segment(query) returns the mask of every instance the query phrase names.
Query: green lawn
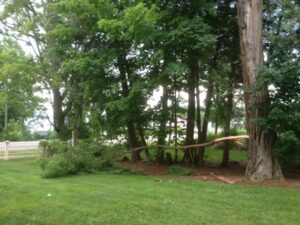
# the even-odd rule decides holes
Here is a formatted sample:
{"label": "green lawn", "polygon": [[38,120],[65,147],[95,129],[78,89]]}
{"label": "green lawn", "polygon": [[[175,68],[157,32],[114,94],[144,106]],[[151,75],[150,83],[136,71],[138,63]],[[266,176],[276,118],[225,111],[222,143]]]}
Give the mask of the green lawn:
{"label": "green lawn", "polygon": [[[207,147],[205,151],[205,160],[211,162],[217,163],[221,163],[222,162],[223,150],[212,147]],[[244,151],[236,149],[231,149],[229,152],[229,160],[232,161],[246,161],[247,159],[247,151]],[[181,159],[183,158],[183,151],[179,150],[178,153],[178,158]],[[170,152],[174,159],[174,150],[170,150],[167,152]],[[153,151],[152,151],[151,152],[154,160],[155,156],[155,152]]]}
{"label": "green lawn", "polygon": [[224,224],[233,225],[237,224],[246,225],[250,224],[257,225],[261,224],[270,225],[286,225],[299,224],[300,218],[300,190],[247,186],[232,185],[177,179],[172,182],[166,176],[161,182],[157,182],[153,177],[144,176],[106,175],[101,174],[95,175],[85,175],[56,179],[43,179],[39,176],[41,172],[37,163],[32,159],[20,160],[0,161],[0,225],[42,225],[46,224],[61,225],[69,224],[74,225],[109,224],[116,225],[120,224],[179,225]]}
{"label": "green lawn", "polygon": [[[223,150],[219,149],[216,149],[212,147],[207,147],[205,153],[205,160],[213,162],[221,162],[222,160]],[[229,151],[229,157],[230,161],[246,161],[247,159],[247,151],[243,151],[235,149],[233,149]]]}

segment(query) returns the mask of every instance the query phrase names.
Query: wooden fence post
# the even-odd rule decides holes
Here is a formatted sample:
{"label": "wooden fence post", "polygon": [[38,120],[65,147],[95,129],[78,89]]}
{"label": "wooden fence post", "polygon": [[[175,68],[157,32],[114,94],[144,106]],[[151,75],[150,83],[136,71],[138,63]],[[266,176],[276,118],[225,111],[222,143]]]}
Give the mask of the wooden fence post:
{"label": "wooden fence post", "polygon": [[9,159],[9,147],[10,141],[6,140],[8,141],[5,141],[5,155],[4,159],[7,160]]}

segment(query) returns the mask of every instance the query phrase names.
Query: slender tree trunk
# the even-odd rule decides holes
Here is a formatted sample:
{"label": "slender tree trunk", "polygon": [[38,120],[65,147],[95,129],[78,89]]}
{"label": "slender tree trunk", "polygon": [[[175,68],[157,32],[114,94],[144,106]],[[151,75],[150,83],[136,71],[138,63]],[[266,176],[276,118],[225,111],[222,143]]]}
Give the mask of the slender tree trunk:
{"label": "slender tree trunk", "polygon": [[215,125],[215,129],[214,134],[217,135],[218,133],[218,129],[219,123],[217,118],[216,117]]}
{"label": "slender tree trunk", "polygon": [[[166,127],[168,119],[168,104],[167,106],[168,100],[168,91],[167,84],[164,84],[163,87],[163,95],[161,99],[161,107],[162,105],[161,111],[160,122],[158,136],[158,144],[161,145],[165,145],[166,141],[167,134]],[[158,162],[163,163],[164,161],[164,149],[160,148],[158,148],[157,153],[157,157],[156,157]]]}
{"label": "slender tree trunk", "polygon": [[[122,58],[121,54],[118,59],[118,67],[120,74],[120,80],[122,88],[122,96],[124,97],[128,97],[129,93],[128,80],[126,76],[126,71],[125,60],[126,60],[124,56]],[[140,147],[139,146],[137,135],[135,129],[134,123],[132,119],[133,118],[128,118],[127,124],[126,124],[128,136],[128,140],[130,148]],[[139,151],[135,151],[131,153],[132,162],[133,161],[140,161],[141,159],[140,153]]]}
{"label": "slender tree trunk", "polygon": [[[232,116],[233,102],[233,81],[231,82],[230,80],[229,89],[227,95],[226,109],[225,115],[224,132],[224,136],[230,136],[230,125]],[[229,162],[229,155],[230,145],[230,141],[226,141],[224,144],[223,155],[221,166],[226,167],[228,166]]]}
{"label": "slender tree trunk", "polygon": [[[147,143],[145,137],[143,128],[140,126],[138,126],[139,135],[140,135],[142,143],[143,146],[147,146]],[[151,160],[150,153],[149,154],[149,149],[147,148],[144,149],[146,159],[149,161]]]}
{"label": "slender tree trunk", "polygon": [[[174,131],[175,141],[174,139],[175,143],[174,142],[176,148],[178,144],[178,130],[177,125],[178,127],[177,120],[177,100],[179,97],[177,99],[177,93],[175,89],[174,94],[174,103],[173,101],[174,107]],[[175,154],[174,161],[177,162],[178,158],[178,150],[179,149],[175,148]]]}
{"label": "slender tree trunk", "polygon": [[196,116],[197,132],[198,134],[198,144],[200,139],[201,133],[201,112],[200,97],[199,80],[199,75],[198,73],[197,79],[196,94],[196,98],[197,108],[196,113],[197,111]]}
{"label": "slender tree trunk", "polygon": [[251,179],[258,180],[277,178],[281,178],[283,177],[281,169],[277,158],[273,155],[272,150],[276,136],[270,132],[264,132],[258,124],[253,123],[253,120],[258,117],[265,117],[268,113],[264,108],[268,103],[268,95],[267,86],[253,92],[250,91],[256,83],[257,79],[256,70],[258,66],[263,65],[262,34],[262,10],[263,4],[262,0],[238,0],[238,19],[240,31],[241,58],[243,71],[244,81],[247,128],[249,136],[248,163],[245,175]]}
{"label": "slender tree trunk", "polygon": [[[210,80],[209,83],[208,87],[207,92],[205,103],[205,108],[204,115],[201,132],[201,135],[199,136],[198,143],[202,143],[206,142],[207,138],[208,125],[209,121],[210,114],[212,103],[212,99],[213,95],[214,85],[212,80]],[[204,161],[205,147],[201,147],[200,149],[199,147],[199,157],[198,162],[199,160],[199,165],[203,165],[204,163]]]}
{"label": "slender tree trunk", "polygon": [[[127,124],[128,137],[129,145],[132,148],[137,147],[139,146],[136,133],[133,122],[131,121],[130,120]],[[140,152],[138,151],[134,151],[136,152],[132,152],[131,159],[132,157],[132,161],[140,161],[141,159]]]}
{"label": "slender tree trunk", "polygon": [[[188,85],[188,113],[187,120],[186,139],[186,145],[189,145],[194,144],[194,133],[195,113],[195,95],[196,79],[199,73],[198,62],[197,58],[192,55],[189,57],[191,57],[189,61],[189,66],[190,72],[189,72],[187,81]],[[187,149],[184,154],[184,162],[187,164],[195,163],[194,159],[194,155],[192,149]]]}
{"label": "slender tree trunk", "polygon": [[167,128],[168,128],[168,145],[172,144],[171,143],[172,135],[172,118],[170,118],[169,122],[168,120],[169,124]]}

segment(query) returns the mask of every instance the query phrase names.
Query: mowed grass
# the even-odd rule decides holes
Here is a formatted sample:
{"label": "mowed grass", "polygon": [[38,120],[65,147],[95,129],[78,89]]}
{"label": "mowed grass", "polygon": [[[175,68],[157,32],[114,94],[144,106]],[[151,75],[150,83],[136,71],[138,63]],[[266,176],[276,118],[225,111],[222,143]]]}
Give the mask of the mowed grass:
{"label": "mowed grass", "polygon": [[268,225],[286,225],[299,224],[300,218],[300,190],[221,184],[193,180],[175,179],[166,177],[158,179],[148,176],[111,175],[107,174],[83,175],[57,179],[43,179],[39,176],[41,172],[36,160],[32,159],[20,160],[0,161],[0,225],[7,225],[63,225],[67,224],[74,225],[110,224],[115,225],[121,224],[152,225],[200,225],[204,224],[221,225],[233,225],[237,224],[246,225],[250,224],[257,225],[263,224]]}
{"label": "mowed grass", "polygon": [[[223,150],[219,148],[209,147],[208,146],[205,150],[205,161],[210,162],[217,163],[221,163],[222,161],[223,154]],[[240,150],[236,149],[231,149],[229,152],[229,160],[232,161],[244,162],[247,161],[247,151]],[[182,159],[184,155],[183,151],[178,151],[178,158],[181,159]],[[174,158],[174,150],[167,151],[171,153],[173,158]],[[153,150],[152,155],[153,153],[153,159],[155,158],[155,154]]]}

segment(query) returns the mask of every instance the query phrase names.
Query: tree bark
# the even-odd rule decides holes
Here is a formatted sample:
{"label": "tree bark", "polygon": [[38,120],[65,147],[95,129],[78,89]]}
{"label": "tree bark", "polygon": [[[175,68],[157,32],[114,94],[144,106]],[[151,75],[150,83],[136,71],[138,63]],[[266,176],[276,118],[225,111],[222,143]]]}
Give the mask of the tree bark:
{"label": "tree bark", "polygon": [[[187,119],[186,140],[186,145],[189,145],[194,144],[194,133],[195,113],[195,95],[196,79],[199,72],[198,63],[198,62],[197,58],[192,55],[191,54],[189,61],[189,66],[190,72],[189,72],[187,81],[188,87],[188,112]],[[187,164],[195,163],[194,160],[194,151],[191,149],[189,149],[185,151],[184,156],[184,162]]]}
{"label": "tree bark", "polygon": [[[177,99],[177,92],[175,89],[174,94],[173,104],[174,106],[174,134],[175,138],[174,143],[176,148],[178,144],[178,130],[177,125],[178,127],[177,120],[177,104],[178,104],[177,102],[179,98],[179,95]],[[178,151],[179,150],[175,149],[175,154],[174,161],[177,162],[178,158]],[[176,79],[175,82],[176,84]]]}
{"label": "tree bark", "polygon": [[200,80],[199,78],[199,74],[198,74],[197,78],[196,95],[196,102],[197,106],[196,113],[196,121],[197,127],[198,139],[198,143],[199,143],[202,130],[201,127],[201,112],[200,97],[199,80]]}
{"label": "tree bark", "polygon": [[[122,58],[121,54],[118,58],[118,67],[120,74],[120,81],[122,88],[122,96],[126,98],[129,94],[128,80],[126,76],[126,69],[125,62],[126,58],[124,55]],[[139,147],[139,145],[137,135],[135,129],[134,123],[131,117],[129,117],[128,119],[127,117],[127,122],[126,126],[127,128],[128,140],[130,148],[134,148]],[[140,153],[139,151],[135,151],[131,153],[131,157],[132,161],[140,161],[141,159]]]}
{"label": "tree bark", "polygon": [[272,150],[276,136],[272,133],[263,131],[259,125],[253,122],[254,119],[259,117],[262,118],[266,116],[268,112],[262,107],[268,104],[268,94],[267,87],[260,88],[259,90],[251,91],[257,82],[257,78],[256,69],[263,64],[262,33],[262,10],[263,4],[262,0],[238,0],[238,19],[240,35],[241,57],[244,82],[245,100],[246,110],[247,128],[249,136],[248,163],[245,175],[251,179],[258,180],[277,178],[281,178],[283,177],[281,169],[277,159],[273,154]]}
{"label": "tree bark", "polygon": [[[142,144],[143,146],[147,146],[147,143],[145,137],[143,128],[140,126],[138,126],[139,136],[140,134]],[[144,149],[146,159],[149,161],[151,160],[151,155],[150,157],[149,149],[147,148]]]}
{"label": "tree bark", "polygon": [[[198,139],[198,144],[206,142],[207,138],[207,133],[209,120],[212,103],[213,92],[214,90],[214,85],[212,80],[210,80],[209,83],[208,87],[207,92],[205,103],[205,109],[203,121],[202,126],[202,130],[201,134]],[[198,161],[199,165],[203,165],[204,163],[204,161],[205,147],[200,147],[199,150],[199,157]]]}
{"label": "tree bark", "polygon": [[53,123],[54,129],[57,134],[59,139],[61,140],[65,140],[66,139],[65,124],[65,114],[62,108],[63,102],[63,98],[60,92],[59,88],[52,88],[53,98],[53,117],[54,121]]}
{"label": "tree bark", "polygon": [[[167,106],[168,100],[168,91],[167,84],[164,84],[163,87],[163,95],[161,99],[161,112],[159,129],[158,136],[158,144],[161,145],[165,145],[165,143],[167,135],[166,127],[168,119],[168,104]],[[158,162],[163,163],[164,161],[164,153],[163,149],[159,148],[157,150],[157,154],[156,158]]]}
{"label": "tree bark", "polygon": [[[224,129],[224,136],[230,136],[230,125],[232,116],[233,102],[233,81],[230,80],[228,92],[226,97],[227,97],[225,116]],[[230,145],[230,141],[228,141],[224,143],[223,156],[221,166],[226,167],[228,166],[229,162],[229,155]]]}

